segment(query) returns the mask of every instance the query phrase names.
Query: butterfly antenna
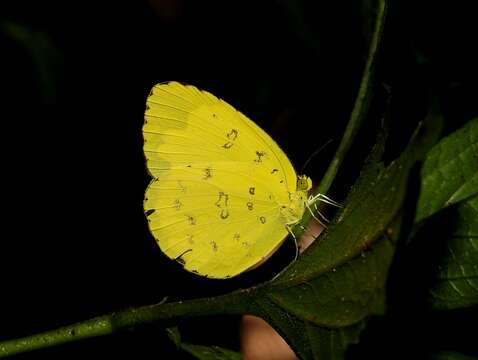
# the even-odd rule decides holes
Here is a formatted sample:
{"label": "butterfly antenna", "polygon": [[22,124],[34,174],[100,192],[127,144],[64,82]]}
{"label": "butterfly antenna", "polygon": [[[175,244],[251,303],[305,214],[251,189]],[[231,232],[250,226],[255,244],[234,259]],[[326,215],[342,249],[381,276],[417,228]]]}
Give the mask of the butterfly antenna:
{"label": "butterfly antenna", "polygon": [[307,166],[314,157],[319,153],[334,140],[331,139],[314,151],[308,158],[304,164],[301,169],[300,174],[304,174],[304,171]]}

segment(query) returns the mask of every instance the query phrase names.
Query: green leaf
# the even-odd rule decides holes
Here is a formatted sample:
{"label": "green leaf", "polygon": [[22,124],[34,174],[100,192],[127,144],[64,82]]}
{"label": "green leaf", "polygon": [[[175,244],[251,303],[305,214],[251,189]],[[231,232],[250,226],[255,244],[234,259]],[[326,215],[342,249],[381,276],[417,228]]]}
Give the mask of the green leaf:
{"label": "green leaf", "polygon": [[430,298],[431,306],[435,309],[452,309],[471,306],[478,304],[478,195],[458,205],[455,212],[449,214],[455,218],[449,220],[453,222],[453,228],[451,236],[448,242],[445,255],[439,266],[435,284],[430,291]]}
{"label": "green leaf", "polygon": [[427,156],[423,166],[421,174],[422,182],[422,188],[418,202],[415,221],[418,223],[442,209],[446,207],[457,203],[478,193],[478,117],[467,124],[467,125],[440,141],[430,152]]}
{"label": "green leaf", "polygon": [[[440,141],[427,155],[421,171],[421,190],[417,206],[415,222],[422,224],[435,214],[443,217],[440,224],[444,229],[437,240],[437,247],[440,243],[447,244],[443,253],[438,261],[435,278],[429,291],[430,295],[429,301],[432,308],[437,309],[454,309],[478,304],[478,142],[478,118],[474,118],[463,127]],[[446,214],[437,214],[446,209]]]}
{"label": "green leaf", "polygon": [[349,345],[358,343],[360,335],[366,324],[365,320],[360,322],[351,326],[334,330],[317,327],[309,326],[309,330],[307,334],[313,347],[315,359],[343,359],[345,351]]}

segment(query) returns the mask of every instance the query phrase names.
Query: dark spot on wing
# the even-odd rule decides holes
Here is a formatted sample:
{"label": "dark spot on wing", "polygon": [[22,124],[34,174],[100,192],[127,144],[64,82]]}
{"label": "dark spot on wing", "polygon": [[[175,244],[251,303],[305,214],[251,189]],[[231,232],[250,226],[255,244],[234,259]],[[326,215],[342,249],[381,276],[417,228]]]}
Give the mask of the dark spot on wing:
{"label": "dark spot on wing", "polygon": [[146,216],[150,216],[152,214],[157,210],[154,209],[148,209],[150,210],[146,210],[145,213]]}
{"label": "dark spot on wing", "polygon": [[222,209],[224,210],[221,210],[220,216],[223,220],[224,219],[228,218],[229,214],[227,209]]}
{"label": "dark spot on wing", "polygon": [[223,193],[222,191],[218,193],[219,197],[217,201],[215,203],[216,206],[220,208],[227,207],[228,203],[228,198],[229,198],[228,194]]}
{"label": "dark spot on wing", "polygon": [[251,202],[247,202],[247,205],[246,203],[248,210],[253,210],[253,203]]}
{"label": "dark spot on wing", "polygon": [[189,215],[187,215],[187,219],[191,226],[192,225],[196,225],[196,220],[193,216]]}
{"label": "dark spot on wing", "polygon": [[236,140],[236,139],[238,136],[238,130],[234,129],[230,129],[232,130],[228,133],[226,135],[229,140],[232,141]]}
{"label": "dark spot on wing", "polygon": [[226,219],[229,215],[228,208],[229,195],[224,193],[225,192],[219,192],[219,197],[217,201],[215,203],[216,206],[221,209],[220,216],[222,219]]}
{"label": "dark spot on wing", "polygon": [[208,167],[204,169],[204,173],[203,180],[206,180],[212,177],[212,168],[210,167]]}
{"label": "dark spot on wing", "polygon": [[253,160],[255,161],[254,162],[258,163],[262,162],[262,157],[266,156],[265,155],[265,153],[266,152],[257,150],[256,153],[257,158]]}
{"label": "dark spot on wing", "polygon": [[262,224],[265,224],[266,222],[266,218],[263,216],[262,215],[259,219]]}
{"label": "dark spot on wing", "polygon": [[254,195],[255,193],[255,187],[250,187],[249,190],[249,194]]}

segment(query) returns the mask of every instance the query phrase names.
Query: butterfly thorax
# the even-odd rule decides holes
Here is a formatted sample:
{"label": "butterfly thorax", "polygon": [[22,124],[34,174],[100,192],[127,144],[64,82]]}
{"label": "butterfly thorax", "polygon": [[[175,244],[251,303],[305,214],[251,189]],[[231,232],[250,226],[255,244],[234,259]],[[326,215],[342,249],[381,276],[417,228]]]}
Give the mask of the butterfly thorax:
{"label": "butterfly thorax", "polygon": [[297,191],[297,192],[289,194],[289,202],[286,204],[280,204],[280,211],[284,224],[289,225],[293,225],[298,223],[301,219],[305,210],[305,203],[307,199],[307,191]]}
{"label": "butterfly thorax", "polygon": [[281,215],[285,224],[290,225],[296,224],[301,220],[306,207],[306,203],[308,198],[308,192],[312,185],[311,180],[306,176],[302,175],[298,176],[297,183],[297,190],[293,193],[289,193],[289,199],[288,203],[284,204],[280,204],[280,209]]}

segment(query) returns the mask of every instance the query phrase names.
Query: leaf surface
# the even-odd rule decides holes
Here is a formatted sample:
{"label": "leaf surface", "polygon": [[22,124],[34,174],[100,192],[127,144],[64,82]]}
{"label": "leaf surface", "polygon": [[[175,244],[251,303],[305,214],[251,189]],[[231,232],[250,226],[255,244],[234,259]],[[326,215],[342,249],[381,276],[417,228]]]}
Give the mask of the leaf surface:
{"label": "leaf surface", "polygon": [[478,118],[475,118],[462,128],[440,141],[430,152],[427,156],[422,169],[422,189],[418,200],[416,216],[415,220],[417,223],[434,214],[444,208],[457,203],[478,193]]}

